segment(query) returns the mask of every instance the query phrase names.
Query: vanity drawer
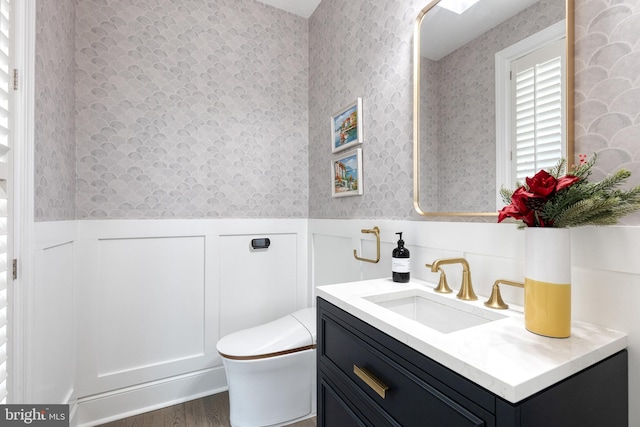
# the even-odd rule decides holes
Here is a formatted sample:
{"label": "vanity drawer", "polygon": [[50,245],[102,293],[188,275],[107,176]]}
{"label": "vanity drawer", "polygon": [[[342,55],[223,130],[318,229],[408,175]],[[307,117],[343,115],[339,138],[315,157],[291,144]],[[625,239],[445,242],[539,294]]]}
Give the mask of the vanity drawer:
{"label": "vanity drawer", "polygon": [[354,393],[354,389],[345,383],[329,370],[320,372],[318,378],[318,427],[364,427],[368,426],[385,427],[403,427],[374,405],[369,405]]}
{"label": "vanity drawer", "polygon": [[[318,324],[320,364],[328,371],[334,372],[353,388],[355,393],[388,414],[402,426],[423,425],[448,427],[495,426],[494,415],[477,405],[439,381],[427,374],[356,329],[323,311]],[[430,420],[427,425],[424,420]]]}

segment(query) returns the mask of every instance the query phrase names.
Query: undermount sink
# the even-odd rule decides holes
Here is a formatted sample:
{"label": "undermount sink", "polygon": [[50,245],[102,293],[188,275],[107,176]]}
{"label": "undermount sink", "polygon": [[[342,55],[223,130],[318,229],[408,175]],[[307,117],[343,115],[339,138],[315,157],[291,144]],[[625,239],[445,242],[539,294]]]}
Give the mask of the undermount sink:
{"label": "undermount sink", "polygon": [[442,296],[433,292],[416,289],[402,291],[365,297],[363,298],[377,305],[437,331],[446,334],[505,318],[506,316],[494,311]]}

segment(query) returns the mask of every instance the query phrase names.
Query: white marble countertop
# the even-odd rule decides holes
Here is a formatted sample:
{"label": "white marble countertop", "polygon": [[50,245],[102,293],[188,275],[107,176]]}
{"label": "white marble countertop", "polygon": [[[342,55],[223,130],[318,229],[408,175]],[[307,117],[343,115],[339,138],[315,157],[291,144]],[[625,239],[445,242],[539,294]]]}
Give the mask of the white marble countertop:
{"label": "white marble countertop", "polygon": [[[625,333],[577,321],[572,322],[571,337],[565,339],[547,338],[525,330],[522,310],[519,306],[506,310],[495,310],[484,307],[484,299],[480,296],[478,301],[469,302],[457,300],[454,294],[437,294],[432,291],[434,284],[413,279],[407,284],[396,283],[389,279],[369,280],[316,287],[316,295],[333,304],[510,402],[516,403],[614,354],[627,347],[627,337]],[[445,303],[464,304],[477,315],[498,313],[506,317],[450,333],[442,333],[395,313],[372,302],[378,296],[392,292],[415,289],[428,291]]]}

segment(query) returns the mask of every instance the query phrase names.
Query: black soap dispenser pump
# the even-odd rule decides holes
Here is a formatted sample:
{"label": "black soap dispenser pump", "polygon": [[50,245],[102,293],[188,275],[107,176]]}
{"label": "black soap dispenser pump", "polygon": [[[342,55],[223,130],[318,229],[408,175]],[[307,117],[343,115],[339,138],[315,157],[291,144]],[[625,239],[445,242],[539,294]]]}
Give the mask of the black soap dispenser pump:
{"label": "black soap dispenser pump", "polygon": [[392,253],[392,278],[394,282],[405,283],[409,282],[410,278],[410,251],[404,247],[404,242],[402,239],[402,232],[398,232],[399,237],[397,249],[396,247]]}

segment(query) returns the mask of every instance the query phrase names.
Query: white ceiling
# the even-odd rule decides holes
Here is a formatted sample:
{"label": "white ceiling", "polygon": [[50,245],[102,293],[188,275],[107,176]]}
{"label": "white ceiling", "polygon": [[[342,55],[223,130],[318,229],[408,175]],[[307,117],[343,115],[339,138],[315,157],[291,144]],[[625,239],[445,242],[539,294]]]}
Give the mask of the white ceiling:
{"label": "white ceiling", "polygon": [[257,0],[263,3],[276,7],[303,17],[308,19],[315,10],[319,4],[321,0]]}
{"label": "white ceiling", "polygon": [[481,0],[460,15],[438,6],[434,7],[425,15],[421,28],[421,56],[437,60],[464,45],[500,23],[522,11],[540,0]]}
{"label": "white ceiling", "polygon": [[[421,40],[422,56],[436,60],[465,44],[499,23],[540,0],[481,0],[461,15],[456,14],[440,7],[433,8],[425,17]],[[256,0],[263,3],[309,19],[322,0]],[[434,43],[434,36],[438,42]]]}

